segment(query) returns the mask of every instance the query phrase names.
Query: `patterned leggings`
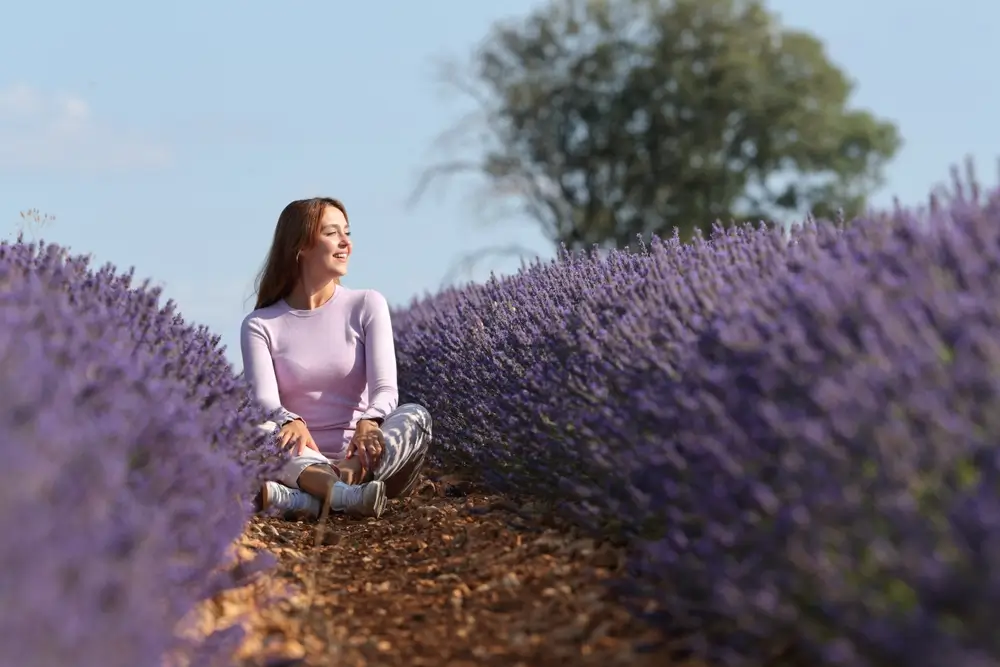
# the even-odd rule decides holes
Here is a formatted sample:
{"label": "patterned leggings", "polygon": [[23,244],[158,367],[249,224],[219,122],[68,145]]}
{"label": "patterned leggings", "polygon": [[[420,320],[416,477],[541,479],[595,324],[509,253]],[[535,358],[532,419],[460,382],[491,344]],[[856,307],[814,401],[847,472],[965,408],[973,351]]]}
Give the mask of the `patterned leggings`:
{"label": "patterned leggings", "polygon": [[[404,497],[411,491],[423,466],[432,437],[432,419],[430,413],[422,406],[412,403],[402,405],[388,415],[381,426],[384,439],[384,448],[379,464],[362,479],[353,479],[351,473],[357,460],[331,459],[311,449],[301,456],[293,456],[279,471],[276,481],[292,488],[298,488],[298,478],[305,469],[314,465],[323,464],[332,466],[342,479],[354,483],[361,483],[376,479],[385,482],[388,489],[400,488],[389,497]],[[261,427],[273,432],[278,426],[272,422],[268,422]],[[396,478],[400,475],[405,475],[405,480]]]}

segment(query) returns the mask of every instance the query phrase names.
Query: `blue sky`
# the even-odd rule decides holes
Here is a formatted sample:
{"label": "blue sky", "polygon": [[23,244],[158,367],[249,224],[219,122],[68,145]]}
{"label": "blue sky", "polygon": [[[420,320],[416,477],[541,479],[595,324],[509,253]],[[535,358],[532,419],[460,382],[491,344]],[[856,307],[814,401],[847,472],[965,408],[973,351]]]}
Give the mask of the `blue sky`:
{"label": "blue sky", "polygon": [[[457,261],[478,248],[517,243],[548,257],[552,252],[540,234],[522,220],[486,229],[468,198],[473,183],[458,182],[412,209],[404,205],[422,166],[437,156],[430,144],[469,108],[434,82],[436,59],[467,55],[495,20],[524,14],[539,3],[525,0],[479,2],[380,0],[367,4],[308,0],[286,3],[256,0],[144,4],[114,0],[34,0],[5,6],[0,75],[0,232],[15,228],[21,210],[35,207],[58,218],[43,236],[151,278],[180,303],[184,315],[221,333],[238,368],[238,324],[251,305],[251,288],[281,208],[292,199],[324,193],[344,199],[351,215],[356,249],[348,285],[379,289],[394,306],[439,287]],[[972,154],[984,179],[994,182],[1000,147],[1000,91],[991,81],[1000,57],[1000,4],[993,0],[808,0],[781,0],[770,3],[788,25],[810,29],[825,41],[832,57],[859,83],[855,102],[899,123],[906,144],[889,170],[889,183],[875,201],[922,202],[931,187],[948,179],[948,167]],[[517,269],[517,259],[486,261],[469,278]]]}

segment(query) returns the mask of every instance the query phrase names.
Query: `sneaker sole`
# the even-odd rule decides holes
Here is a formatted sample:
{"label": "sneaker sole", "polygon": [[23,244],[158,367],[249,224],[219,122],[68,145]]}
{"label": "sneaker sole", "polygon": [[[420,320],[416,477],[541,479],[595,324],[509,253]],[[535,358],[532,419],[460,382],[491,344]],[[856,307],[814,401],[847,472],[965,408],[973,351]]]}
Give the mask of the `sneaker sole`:
{"label": "sneaker sole", "polygon": [[386,507],[387,503],[387,498],[385,490],[385,484],[381,481],[377,481],[377,493],[375,502],[373,508],[374,516],[376,519],[380,518]]}

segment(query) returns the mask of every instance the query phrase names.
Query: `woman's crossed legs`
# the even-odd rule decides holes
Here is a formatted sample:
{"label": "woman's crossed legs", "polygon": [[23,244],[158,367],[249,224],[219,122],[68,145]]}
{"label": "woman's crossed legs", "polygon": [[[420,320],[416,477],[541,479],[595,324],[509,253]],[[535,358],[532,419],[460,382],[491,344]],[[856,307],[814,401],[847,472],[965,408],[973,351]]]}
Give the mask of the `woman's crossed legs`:
{"label": "woman's crossed legs", "polygon": [[301,456],[293,456],[279,472],[276,482],[268,482],[262,490],[260,505],[262,510],[301,511],[317,516],[321,510],[321,501],[329,502],[331,510],[366,516],[381,516],[387,499],[404,497],[412,491],[424,463],[432,436],[432,418],[424,407],[412,403],[401,405],[386,418],[381,426],[385,446],[378,464],[360,478],[361,469],[357,458],[332,460],[315,451],[308,451]]}

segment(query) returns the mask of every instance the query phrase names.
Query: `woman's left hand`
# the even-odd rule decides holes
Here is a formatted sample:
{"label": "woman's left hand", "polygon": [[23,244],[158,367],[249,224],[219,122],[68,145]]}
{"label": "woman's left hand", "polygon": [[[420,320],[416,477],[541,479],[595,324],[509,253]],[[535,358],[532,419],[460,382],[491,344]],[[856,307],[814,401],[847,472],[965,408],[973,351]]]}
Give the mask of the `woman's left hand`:
{"label": "woman's left hand", "polygon": [[363,479],[367,471],[373,470],[378,464],[381,459],[384,448],[384,438],[381,430],[373,421],[365,420],[360,420],[357,425],[353,436],[347,448],[346,458],[350,459],[357,454],[363,469],[361,475]]}

